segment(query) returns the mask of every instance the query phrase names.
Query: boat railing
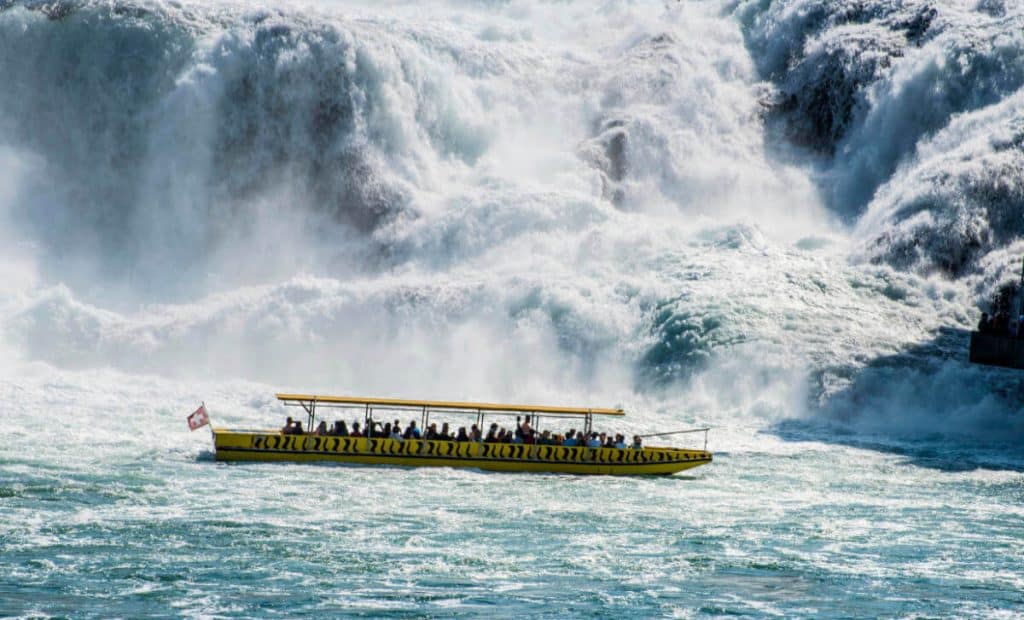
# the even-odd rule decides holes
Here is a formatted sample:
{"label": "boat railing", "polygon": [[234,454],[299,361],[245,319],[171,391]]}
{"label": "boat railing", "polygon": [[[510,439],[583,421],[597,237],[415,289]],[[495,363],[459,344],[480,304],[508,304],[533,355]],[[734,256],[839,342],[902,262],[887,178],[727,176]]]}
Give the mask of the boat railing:
{"label": "boat railing", "polygon": [[[638,435],[644,439],[658,437],[663,437],[687,434],[703,433],[703,451],[707,451],[708,435],[711,427],[699,427],[701,428],[684,429],[680,430],[657,433]],[[263,435],[277,435],[281,434],[281,430],[265,429],[230,429],[230,432],[235,432],[256,434]],[[317,436],[313,433],[303,432],[302,435],[309,436]],[[471,440],[474,443],[485,443],[482,439],[477,441]],[[375,437],[379,439],[385,437]]]}
{"label": "boat railing", "polygon": [[704,433],[704,445],[703,450],[707,452],[708,434],[711,427],[700,427],[698,428],[686,429],[657,433],[640,435],[638,436],[645,439],[647,438],[671,436],[685,434]]}

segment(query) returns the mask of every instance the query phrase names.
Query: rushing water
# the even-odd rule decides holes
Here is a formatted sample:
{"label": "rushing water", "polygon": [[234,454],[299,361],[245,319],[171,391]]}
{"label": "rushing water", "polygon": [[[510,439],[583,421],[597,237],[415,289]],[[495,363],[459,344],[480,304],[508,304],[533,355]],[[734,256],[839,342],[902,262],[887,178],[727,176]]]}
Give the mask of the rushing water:
{"label": "rushing water", "polygon": [[[1012,617],[1024,614],[1024,411],[1017,374],[965,364],[966,330],[1018,275],[1024,219],[1024,12],[1011,1],[815,0],[643,3],[452,2],[447,4],[311,2],[0,2],[0,616],[593,616]],[[628,415],[604,428],[632,433],[710,424],[715,463],[671,478],[637,479],[302,465],[214,463],[207,431],[187,432],[184,417],[204,400],[216,426],[278,427],[287,413],[272,397],[284,391],[626,407]]]}

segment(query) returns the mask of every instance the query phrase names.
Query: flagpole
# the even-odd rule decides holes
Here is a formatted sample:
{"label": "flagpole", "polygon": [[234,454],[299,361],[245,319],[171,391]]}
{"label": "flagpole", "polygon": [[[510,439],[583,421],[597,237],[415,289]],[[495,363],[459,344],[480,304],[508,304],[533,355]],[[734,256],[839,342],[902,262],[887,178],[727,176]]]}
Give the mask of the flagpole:
{"label": "flagpole", "polygon": [[214,443],[214,447],[216,450],[215,439],[215,435],[213,429],[212,422],[209,421],[209,413],[205,405],[205,401],[201,401],[201,405],[203,409],[206,414],[208,420],[207,425],[209,428],[211,435],[211,439]]}

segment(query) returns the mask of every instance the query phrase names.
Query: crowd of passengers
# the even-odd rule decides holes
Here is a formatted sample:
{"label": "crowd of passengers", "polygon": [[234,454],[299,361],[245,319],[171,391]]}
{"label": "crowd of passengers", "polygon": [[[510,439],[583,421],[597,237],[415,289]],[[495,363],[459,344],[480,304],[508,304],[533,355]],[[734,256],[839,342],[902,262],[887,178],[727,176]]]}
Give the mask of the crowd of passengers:
{"label": "crowd of passengers", "polygon": [[982,333],[1014,337],[1015,338],[1024,338],[1024,313],[1015,321],[1011,319],[1009,313],[1001,311],[990,317],[988,313],[983,312],[977,327],[978,331]]}
{"label": "crowd of passengers", "polygon": [[[578,431],[571,429],[563,435],[544,430],[539,433],[532,428],[529,416],[517,416],[515,430],[509,430],[495,423],[491,424],[485,435],[475,423],[468,431],[463,425],[454,434],[446,421],[439,430],[433,422],[422,432],[414,419],[403,429],[399,420],[383,424],[373,420],[363,429],[357,420],[349,427],[343,420],[338,420],[328,429],[326,421],[321,421],[311,435],[345,437],[377,437],[398,440],[419,439],[444,441],[548,445],[574,447],[633,449],[642,449],[642,437],[634,434],[632,444],[627,444],[623,434],[612,435],[604,433]],[[308,434],[303,430],[301,422],[288,417],[285,426],[280,430],[284,434]]]}

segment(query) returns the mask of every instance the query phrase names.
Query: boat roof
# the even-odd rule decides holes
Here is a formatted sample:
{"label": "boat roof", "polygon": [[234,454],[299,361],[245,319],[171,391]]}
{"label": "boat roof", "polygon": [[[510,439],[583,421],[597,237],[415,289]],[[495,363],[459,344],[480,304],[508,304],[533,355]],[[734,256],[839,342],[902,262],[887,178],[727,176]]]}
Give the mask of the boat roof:
{"label": "boat roof", "polygon": [[287,404],[321,403],[345,406],[393,407],[472,412],[489,412],[576,415],[597,415],[624,416],[624,411],[620,408],[565,407],[537,405],[525,405],[471,402],[420,400],[380,398],[368,398],[348,396],[312,395],[277,393],[277,398]]}

